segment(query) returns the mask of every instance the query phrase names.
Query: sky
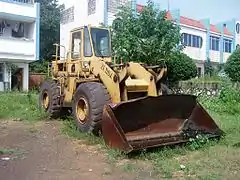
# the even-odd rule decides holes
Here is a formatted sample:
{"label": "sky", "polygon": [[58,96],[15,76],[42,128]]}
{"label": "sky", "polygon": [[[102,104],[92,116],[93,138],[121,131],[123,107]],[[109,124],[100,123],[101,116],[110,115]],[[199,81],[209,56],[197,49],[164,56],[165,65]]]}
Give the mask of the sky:
{"label": "sky", "polygon": [[[180,15],[195,19],[202,19],[209,18],[211,19],[211,23],[216,24],[216,23],[228,20],[235,18],[240,21],[240,0],[158,0],[154,0],[155,3],[159,3],[161,9],[167,9],[168,7],[168,1],[169,1],[170,9],[180,9]],[[141,4],[145,4],[146,0],[137,0],[137,3]]]}

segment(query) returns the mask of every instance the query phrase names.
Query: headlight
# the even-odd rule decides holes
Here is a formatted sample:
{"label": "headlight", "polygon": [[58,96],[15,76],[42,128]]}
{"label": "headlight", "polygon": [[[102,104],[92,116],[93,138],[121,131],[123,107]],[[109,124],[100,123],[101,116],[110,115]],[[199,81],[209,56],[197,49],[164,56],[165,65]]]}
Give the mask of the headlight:
{"label": "headlight", "polygon": [[85,68],[89,68],[89,62],[83,62],[83,67]]}

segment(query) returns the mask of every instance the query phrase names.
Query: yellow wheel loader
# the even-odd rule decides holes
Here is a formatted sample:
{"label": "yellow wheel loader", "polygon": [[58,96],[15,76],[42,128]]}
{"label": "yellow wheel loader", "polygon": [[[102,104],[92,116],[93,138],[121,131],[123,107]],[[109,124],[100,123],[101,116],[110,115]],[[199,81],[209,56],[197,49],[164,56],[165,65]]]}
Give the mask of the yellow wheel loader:
{"label": "yellow wheel loader", "polygon": [[138,150],[147,148],[186,142],[191,138],[195,138],[199,134],[204,134],[210,138],[215,137],[220,137],[222,132],[209,115],[197,101],[195,96],[189,95],[180,95],[172,94],[164,83],[166,78],[167,68],[164,63],[156,66],[149,66],[142,63],[130,62],[117,64],[111,57],[111,42],[109,29],[97,27],[86,26],[74,29],[70,33],[70,42],[69,50],[66,56],[62,61],[59,57],[58,52],[61,46],[56,44],[56,54],[49,70],[51,74],[50,80],[44,81],[41,85],[39,100],[41,107],[54,118],[63,116],[71,110],[78,128],[82,132],[89,132],[97,135],[101,132],[106,144],[112,148],[118,149],[128,153],[134,150]]}

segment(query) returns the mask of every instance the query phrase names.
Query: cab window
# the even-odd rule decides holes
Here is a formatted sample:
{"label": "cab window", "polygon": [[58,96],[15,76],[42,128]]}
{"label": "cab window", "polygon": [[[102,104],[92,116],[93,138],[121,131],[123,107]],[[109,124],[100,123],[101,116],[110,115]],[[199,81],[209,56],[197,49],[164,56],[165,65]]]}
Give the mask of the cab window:
{"label": "cab window", "polygon": [[81,41],[82,43],[81,35],[81,31],[76,32],[72,33],[72,49],[71,58],[74,59],[80,58],[81,54]]}

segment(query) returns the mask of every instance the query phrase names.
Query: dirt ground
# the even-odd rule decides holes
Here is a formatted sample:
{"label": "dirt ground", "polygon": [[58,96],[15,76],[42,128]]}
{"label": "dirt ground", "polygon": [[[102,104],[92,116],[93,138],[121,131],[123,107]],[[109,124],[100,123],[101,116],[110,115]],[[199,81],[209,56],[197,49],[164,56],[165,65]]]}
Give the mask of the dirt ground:
{"label": "dirt ground", "polygon": [[79,140],[75,140],[62,135],[60,129],[61,125],[59,121],[45,122],[38,122],[37,124],[15,121],[6,121],[0,120],[0,180],[76,180],[74,179],[83,180],[85,179],[90,180],[122,180],[147,179],[149,180],[154,179],[148,171],[135,171],[127,172],[114,164],[110,163],[106,160],[106,155],[99,151],[97,146],[92,146],[86,145]]}

